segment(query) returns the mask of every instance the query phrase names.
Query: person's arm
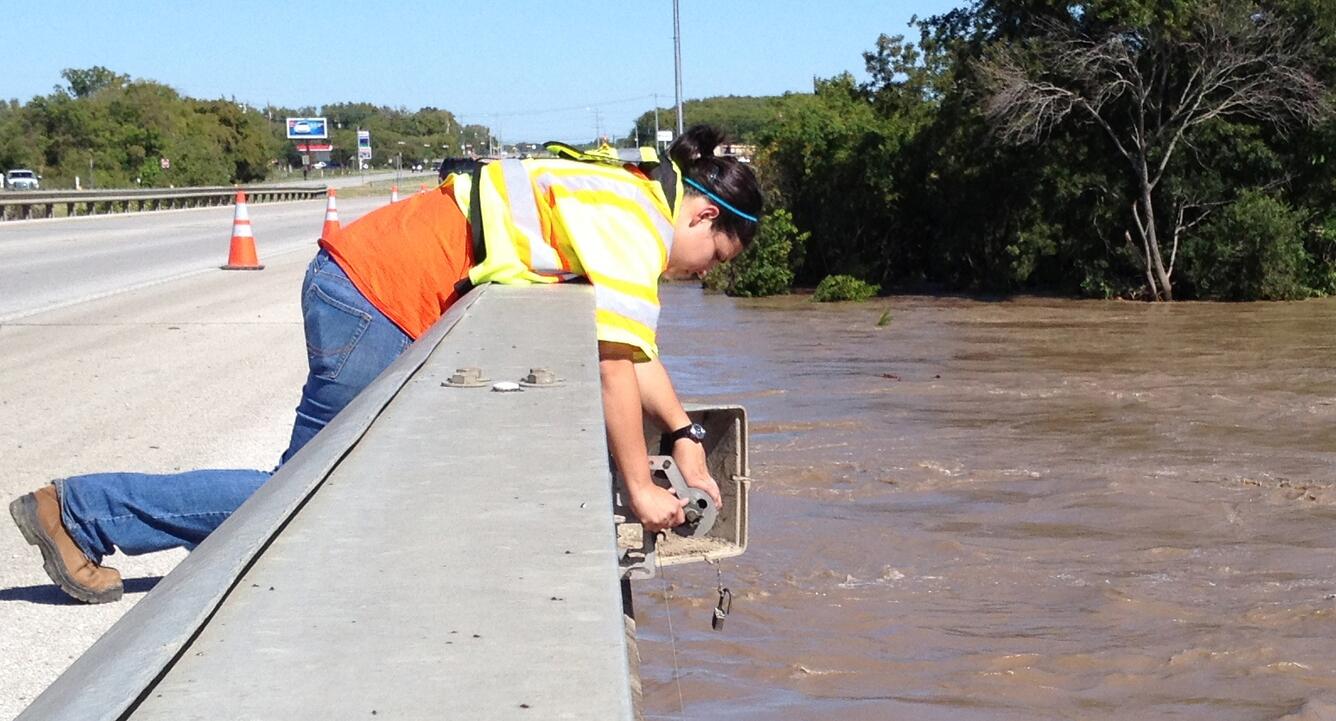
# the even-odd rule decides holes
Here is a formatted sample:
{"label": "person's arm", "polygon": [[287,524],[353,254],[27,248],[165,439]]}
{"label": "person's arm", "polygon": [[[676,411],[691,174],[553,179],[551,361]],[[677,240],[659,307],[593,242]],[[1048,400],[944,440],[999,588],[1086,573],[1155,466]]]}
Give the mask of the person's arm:
{"label": "person's arm", "polygon": [[[666,432],[673,431],[692,423],[677,396],[665,367],[657,358],[646,362],[634,364],[641,404],[644,412]],[[703,491],[709,495],[717,507],[722,509],[722,499],[716,482],[710,475],[703,445],[689,439],[679,439],[673,445],[672,454],[688,485]]]}
{"label": "person's arm", "polygon": [[683,508],[688,501],[654,484],[651,479],[644,436],[641,394],[633,359],[636,349],[624,344],[599,341],[599,366],[602,385],[604,412],[609,447],[614,462],[624,480],[628,503],[647,531],[653,533],[679,525],[685,521]]}

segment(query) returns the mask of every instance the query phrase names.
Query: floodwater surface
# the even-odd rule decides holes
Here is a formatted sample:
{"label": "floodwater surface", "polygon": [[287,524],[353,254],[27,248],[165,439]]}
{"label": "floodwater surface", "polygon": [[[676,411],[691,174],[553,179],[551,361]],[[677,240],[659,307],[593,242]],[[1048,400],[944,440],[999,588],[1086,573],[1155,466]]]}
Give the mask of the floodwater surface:
{"label": "floodwater surface", "polygon": [[736,601],[722,634],[709,630],[716,570],[703,564],[674,568],[636,588],[648,717],[664,719],[1210,719],[1336,719],[1336,362],[1336,301],[1258,304],[1152,304],[1038,299],[992,301],[903,296],[861,304],[813,304],[803,296],[742,302],[675,284],[664,288],[661,346],[680,392],[689,400],[742,403],[751,415],[753,493],[750,550],[720,567]]}

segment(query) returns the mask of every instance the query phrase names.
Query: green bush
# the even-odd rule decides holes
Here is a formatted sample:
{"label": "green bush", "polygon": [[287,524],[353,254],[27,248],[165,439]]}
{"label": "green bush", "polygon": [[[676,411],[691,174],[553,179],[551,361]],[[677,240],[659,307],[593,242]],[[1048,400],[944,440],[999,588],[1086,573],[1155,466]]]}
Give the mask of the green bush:
{"label": "green bush", "polygon": [[1185,245],[1185,269],[1201,297],[1224,300],[1287,300],[1308,297],[1313,293],[1306,283],[1310,276],[1310,257],[1305,246],[1302,215],[1282,201],[1261,191],[1247,190],[1235,202],[1209,221]]}
{"label": "green bush", "polygon": [[779,209],[762,218],[758,232],[746,250],[736,258],[711,270],[704,279],[705,287],[739,297],[760,297],[787,293],[793,284],[794,273],[790,259],[795,249],[805,243],[810,233],[799,231],[792,221],[792,216],[787,210]]}
{"label": "green bush", "polygon": [[1316,223],[1310,228],[1306,245],[1312,263],[1308,284],[1316,294],[1323,296],[1336,294],[1336,216],[1332,216],[1321,222]]}
{"label": "green bush", "polygon": [[876,295],[880,290],[880,286],[868,283],[849,275],[829,275],[820,282],[815,291],[813,298],[814,302],[864,301]]}

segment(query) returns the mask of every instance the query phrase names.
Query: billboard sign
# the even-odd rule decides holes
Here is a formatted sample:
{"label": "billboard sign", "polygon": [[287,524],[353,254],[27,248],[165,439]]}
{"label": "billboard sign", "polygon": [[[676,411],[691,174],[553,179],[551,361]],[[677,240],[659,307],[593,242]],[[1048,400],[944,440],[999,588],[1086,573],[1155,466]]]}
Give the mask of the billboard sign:
{"label": "billboard sign", "polygon": [[304,118],[300,117],[286,117],[287,139],[324,139],[328,137],[327,120],[323,117]]}
{"label": "billboard sign", "polygon": [[372,156],[371,144],[369,131],[361,130],[357,130],[357,156],[359,160],[370,160]]}

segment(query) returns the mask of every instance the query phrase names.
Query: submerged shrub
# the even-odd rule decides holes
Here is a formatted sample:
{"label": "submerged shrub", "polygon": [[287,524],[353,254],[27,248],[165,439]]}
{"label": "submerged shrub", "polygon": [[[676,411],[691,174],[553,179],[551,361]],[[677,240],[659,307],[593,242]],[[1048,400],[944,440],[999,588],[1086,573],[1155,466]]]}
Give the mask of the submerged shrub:
{"label": "submerged shrub", "polygon": [[829,275],[820,282],[815,291],[813,298],[814,302],[864,301],[876,295],[880,290],[880,286],[871,284],[849,275]]}

